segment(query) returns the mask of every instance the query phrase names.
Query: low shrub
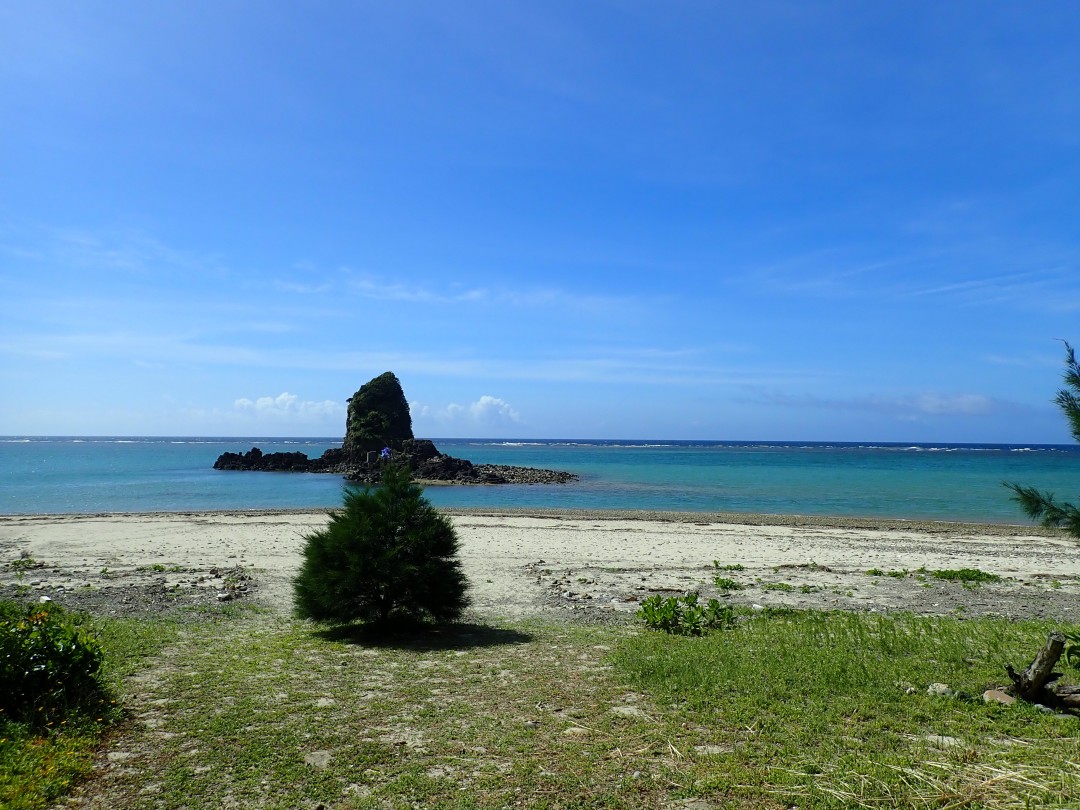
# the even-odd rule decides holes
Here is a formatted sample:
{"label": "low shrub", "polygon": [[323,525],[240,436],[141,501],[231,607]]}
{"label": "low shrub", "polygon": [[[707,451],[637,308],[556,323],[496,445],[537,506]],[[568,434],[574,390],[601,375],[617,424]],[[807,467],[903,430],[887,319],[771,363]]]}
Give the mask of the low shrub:
{"label": "low shrub", "polygon": [[704,605],[698,603],[698,593],[689,593],[680,598],[672,597],[664,598],[659,595],[655,595],[643,601],[637,615],[643,619],[648,628],[676,635],[701,636],[711,630],[728,628],[734,625],[734,609],[729,605],[722,605],[717,599],[711,599]]}
{"label": "low shrub", "polygon": [[962,583],[993,583],[1002,581],[1002,576],[977,569],[965,568],[963,569],[944,569],[934,570],[930,572],[931,576],[938,579],[949,581],[958,581]]}
{"label": "low shrub", "polygon": [[714,583],[716,588],[721,591],[727,591],[740,590],[745,587],[737,581],[726,577],[718,576],[714,578]]}
{"label": "low shrub", "polygon": [[741,571],[745,570],[745,566],[739,563],[731,564],[721,564],[719,560],[714,560],[713,564],[715,571]]}
{"label": "low shrub", "polygon": [[53,603],[26,605],[11,601],[0,602],[0,721],[7,720],[39,727],[48,726],[74,710],[85,708],[101,700],[105,692],[101,670],[103,655],[99,642],[86,616],[70,613]]}
{"label": "low shrub", "polygon": [[791,592],[795,590],[795,586],[786,582],[766,582],[761,585],[762,590],[773,591]]}

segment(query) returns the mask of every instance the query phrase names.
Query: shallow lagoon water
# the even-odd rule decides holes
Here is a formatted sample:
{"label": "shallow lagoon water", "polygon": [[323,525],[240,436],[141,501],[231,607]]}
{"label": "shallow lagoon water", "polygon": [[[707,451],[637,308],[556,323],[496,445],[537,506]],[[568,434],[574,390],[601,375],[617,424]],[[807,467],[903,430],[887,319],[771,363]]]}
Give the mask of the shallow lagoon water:
{"label": "shallow lagoon water", "polygon": [[[427,497],[441,507],[524,508],[766,513],[1026,523],[1001,482],[1014,480],[1056,491],[1063,500],[1080,496],[1080,449],[1075,446],[933,445],[780,442],[516,441],[476,439],[435,440],[441,451],[478,462],[566,469],[582,476],[576,484],[548,486],[428,486]],[[211,466],[222,451],[242,452],[256,445],[266,452],[299,451],[314,457],[341,443],[333,439],[141,437],[11,437],[0,440],[0,514],[190,511],[246,509],[331,508],[339,504],[344,483],[341,477],[315,474],[220,472]]]}

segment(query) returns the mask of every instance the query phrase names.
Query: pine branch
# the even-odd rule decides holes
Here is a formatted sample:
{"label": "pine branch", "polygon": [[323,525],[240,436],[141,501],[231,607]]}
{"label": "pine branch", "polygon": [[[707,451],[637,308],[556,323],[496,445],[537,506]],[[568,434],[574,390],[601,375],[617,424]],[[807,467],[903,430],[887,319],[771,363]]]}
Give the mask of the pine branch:
{"label": "pine branch", "polygon": [[1007,482],[1004,485],[1015,493],[1012,499],[1018,503],[1026,515],[1033,520],[1039,521],[1042,526],[1050,528],[1065,527],[1073,536],[1080,537],[1080,509],[1068,502],[1056,503],[1053,494],[1041,492],[1033,487],[1025,487],[1019,484]]}
{"label": "pine branch", "polygon": [[1080,443],[1080,399],[1075,393],[1065,390],[1060,390],[1055,398],[1055,402],[1064,413],[1069,424],[1071,433],[1076,441]]}
{"label": "pine branch", "polygon": [[[1014,482],[1005,482],[1005,486],[1014,492],[1012,499],[1017,502],[1028,517],[1039,522],[1045,527],[1064,527],[1072,537],[1080,538],[1080,508],[1066,502],[1059,504],[1055,502],[1053,494],[1041,492],[1033,487],[1026,487]],[[1063,340],[1066,350],[1066,368],[1062,376],[1066,387],[1057,392],[1054,400],[1066,417],[1073,437],[1080,444],[1080,364],[1070,343]]]}
{"label": "pine branch", "polygon": [[1065,340],[1066,354],[1066,370],[1062,376],[1067,388],[1058,392],[1055,398],[1055,402],[1064,413],[1069,423],[1072,435],[1076,441],[1080,443],[1080,365],[1077,361],[1073,347]]}

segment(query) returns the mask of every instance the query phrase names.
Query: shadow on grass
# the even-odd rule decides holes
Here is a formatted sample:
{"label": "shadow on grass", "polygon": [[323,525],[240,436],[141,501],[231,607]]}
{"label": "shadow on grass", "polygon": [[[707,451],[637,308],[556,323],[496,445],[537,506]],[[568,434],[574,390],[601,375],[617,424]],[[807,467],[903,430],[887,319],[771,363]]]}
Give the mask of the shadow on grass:
{"label": "shadow on grass", "polygon": [[370,625],[358,624],[342,625],[316,630],[314,634],[324,640],[354,644],[370,647],[412,650],[420,652],[480,648],[529,643],[534,639],[532,635],[515,630],[470,623],[462,623],[437,626],[403,623],[391,625]]}

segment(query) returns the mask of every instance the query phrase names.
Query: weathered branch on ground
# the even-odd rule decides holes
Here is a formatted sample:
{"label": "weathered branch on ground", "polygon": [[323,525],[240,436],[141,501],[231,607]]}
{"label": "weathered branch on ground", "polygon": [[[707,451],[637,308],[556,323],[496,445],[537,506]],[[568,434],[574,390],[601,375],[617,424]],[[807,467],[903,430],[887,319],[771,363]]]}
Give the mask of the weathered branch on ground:
{"label": "weathered branch on ground", "polygon": [[1011,665],[1006,665],[1006,670],[1013,684],[1005,690],[1024,701],[1053,707],[1076,710],[1080,708],[1080,686],[1070,686],[1055,683],[1062,675],[1053,671],[1065,648],[1066,638],[1061,632],[1052,631],[1043,647],[1039,651],[1029,666],[1021,673],[1017,673]]}
{"label": "weathered branch on ground", "polygon": [[1061,632],[1052,631],[1046,643],[1026,670],[1018,675],[1011,665],[1006,665],[1006,670],[1013,683],[1011,691],[1015,696],[1030,702],[1037,702],[1046,684],[1060,676],[1052,672],[1064,649],[1066,638]]}

